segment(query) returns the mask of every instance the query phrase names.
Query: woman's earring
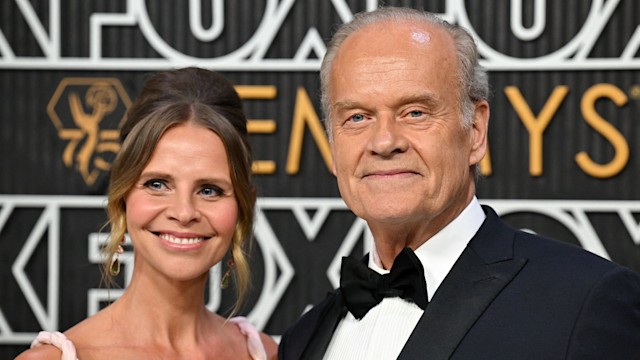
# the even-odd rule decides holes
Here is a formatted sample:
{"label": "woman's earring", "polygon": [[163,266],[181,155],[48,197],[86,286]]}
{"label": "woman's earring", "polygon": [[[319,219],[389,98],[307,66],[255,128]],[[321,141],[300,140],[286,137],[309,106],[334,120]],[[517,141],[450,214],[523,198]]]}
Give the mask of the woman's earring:
{"label": "woman's earring", "polygon": [[[111,263],[111,265],[109,269],[110,275],[115,277],[115,276],[119,275],[120,271],[120,264],[119,255],[123,253],[124,252],[123,248],[121,244],[119,244],[117,248]],[[122,242],[120,243],[124,243],[124,238]]]}
{"label": "woman's earring", "polygon": [[221,286],[220,284],[221,289],[225,289],[228,288],[232,270],[235,265],[235,264],[232,257],[227,261],[227,269],[223,276],[221,280]]}

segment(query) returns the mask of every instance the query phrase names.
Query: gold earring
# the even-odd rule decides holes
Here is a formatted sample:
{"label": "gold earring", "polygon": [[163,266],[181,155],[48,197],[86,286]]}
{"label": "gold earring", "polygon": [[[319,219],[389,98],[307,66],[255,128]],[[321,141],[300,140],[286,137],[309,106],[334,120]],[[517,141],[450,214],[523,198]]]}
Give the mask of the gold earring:
{"label": "gold earring", "polygon": [[232,269],[235,265],[233,258],[230,258],[227,262],[227,269],[223,276],[221,280],[221,286],[220,284],[221,289],[225,289],[228,288],[229,284],[229,280],[231,276]]}
{"label": "gold earring", "polygon": [[[111,263],[111,265],[109,269],[110,275],[115,277],[115,276],[119,275],[120,271],[120,264],[119,255],[123,253],[124,251],[123,247],[119,244],[117,248]],[[124,242],[124,238],[121,242],[122,243]]]}

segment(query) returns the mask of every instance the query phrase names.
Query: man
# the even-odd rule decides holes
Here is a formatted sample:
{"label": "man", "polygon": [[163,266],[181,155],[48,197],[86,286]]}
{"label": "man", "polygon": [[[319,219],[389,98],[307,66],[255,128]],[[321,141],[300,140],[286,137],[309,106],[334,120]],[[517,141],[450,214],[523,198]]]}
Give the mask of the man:
{"label": "man", "polygon": [[464,29],[442,21],[430,13],[400,8],[385,8],[361,15],[337,30],[321,67],[323,103],[334,161],[333,169],[343,199],[354,213],[368,222],[376,247],[362,262],[348,258],[343,259],[340,288],[302,317],[281,339],[279,359],[640,359],[640,275],[571,245],[514,230],[501,221],[491,208],[480,206],[476,198],[474,179],[477,165],[485,154],[489,112],[487,75],[478,64],[475,43]]}

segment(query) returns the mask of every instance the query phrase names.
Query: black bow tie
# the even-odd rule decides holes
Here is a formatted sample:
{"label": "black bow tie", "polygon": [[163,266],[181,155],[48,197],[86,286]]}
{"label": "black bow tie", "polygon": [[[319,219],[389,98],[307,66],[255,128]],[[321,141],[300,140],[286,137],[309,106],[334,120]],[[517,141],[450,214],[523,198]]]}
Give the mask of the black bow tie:
{"label": "black bow tie", "polygon": [[361,319],[369,310],[375,306],[385,297],[400,297],[407,300],[411,300],[422,309],[426,308],[428,300],[423,268],[419,260],[410,248],[404,248],[396,257],[389,274],[380,275],[362,262],[350,257],[342,257],[340,287],[347,308],[357,319]]}

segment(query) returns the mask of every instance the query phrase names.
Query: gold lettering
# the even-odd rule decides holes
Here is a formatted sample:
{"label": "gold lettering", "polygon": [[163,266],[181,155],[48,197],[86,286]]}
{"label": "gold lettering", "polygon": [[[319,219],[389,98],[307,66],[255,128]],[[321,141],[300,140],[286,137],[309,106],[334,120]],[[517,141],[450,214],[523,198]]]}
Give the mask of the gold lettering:
{"label": "gold lettering", "polygon": [[581,103],[581,111],[587,123],[600,134],[610,142],[614,149],[615,154],[612,160],[606,164],[599,164],[593,161],[585,151],[581,151],[575,156],[575,160],[582,170],[593,177],[600,178],[607,178],[615,176],[625,167],[628,162],[629,156],[629,146],[622,134],[613,126],[598,114],[595,108],[595,104],[598,99],[606,97],[610,99],[619,107],[625,105],[628,100],[627,96],[616,86],[609,84],[597,84],[588,89],[583,96]]}
{"label": "gold lettering", "polygon": [[[262,86],[258,85],[253,86],[247,85],[238,85],[234,87],[241,99],[274,99],[277,94],[277,88],[274,86],[266,85]],[[272,119],[247,119],[247,130],[249,134],[274,134],[277,128],[276,122]],[[252,172],[255,174],[274,174],[276,170],[276,162],[269,160],[254,160],[252,164]]]}
{"label": "gold lettering", "polygon": [[536,118],[517,87],[511,86],[506,87],[504,91],[515,110],[529,132],[530,140],[529,148],[530,154],[530,162],[529,171],[532,176],[538,176],[542,175],[543,169],[543,134],[551,120],[566,96],[569,90],[568,86],[557,86]]}
{"label": "gold lettering", "polygon": [[306,91],[303,87],[299,87],[297,91],[289,147],[286,168],[286,172],[291,175],[298,173],[300,166],[300,161],[304,136],[305,125],[307,125],[318,147],[326,165],[329,171],[331,168],[332,160],[328,140],[322,124],[312,104]]}
{"label": "gold lettering", "polygon": [[238,94],[240,98],[245,99],[274,99],[277,94],[277,87],[270,85],[235,85],[234,88]]}

